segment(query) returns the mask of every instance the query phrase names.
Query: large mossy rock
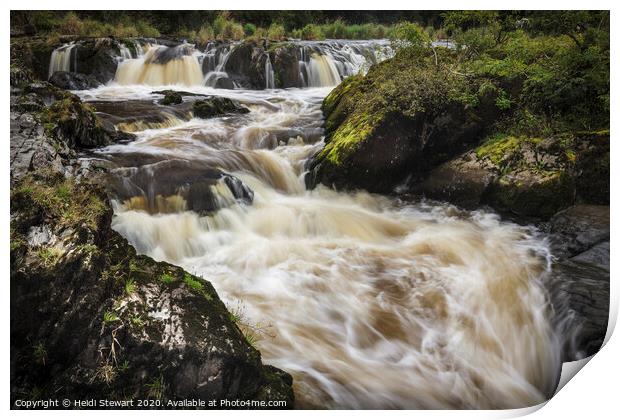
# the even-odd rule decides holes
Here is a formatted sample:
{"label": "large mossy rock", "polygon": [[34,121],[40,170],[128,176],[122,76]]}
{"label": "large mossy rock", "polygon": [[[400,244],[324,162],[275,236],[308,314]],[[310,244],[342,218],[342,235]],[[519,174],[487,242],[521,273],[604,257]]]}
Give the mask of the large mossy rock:
{"label": "large mossy rock", "polygon": [[450,51],[440,51],[439,64],[418,57],[410,51],[402,50],[392,59],[373,66],[366,76],[350,77],[330,93],[324,102],[326,145],[315,157],[310,166],[311,172],[307,182],[312,186],[321,183],[339,188],[362,188],[372,192],[388,192],[407,177],[416,177],[476,144],[500,113],[492,92],[471,103],[467,100],[477,88],[476,82],[452,71],[448,64],[452,58]]}
{"label": "large mossy rock", "polygon": [[596,204],[609,204],[609,131],[556,135],[545,138],[499,135],[489,138],[474,150],[459,156],[434,168],[420,180],[411,184],[410,191],[434,199],[447,201],[468,208],[474,208],[484,205],[489,205],[503,213],[529,218],[547,218],[577,202]]}

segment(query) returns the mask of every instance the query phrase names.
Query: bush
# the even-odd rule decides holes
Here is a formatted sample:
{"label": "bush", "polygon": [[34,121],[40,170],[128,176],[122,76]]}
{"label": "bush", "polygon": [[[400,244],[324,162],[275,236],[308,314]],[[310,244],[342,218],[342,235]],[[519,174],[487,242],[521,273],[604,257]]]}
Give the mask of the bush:
{"label": "bush", "polygon": [[318,25],[312,24],[307,24],[301,31],[301,38],[305,40],[317,40],[324,39],[324,36],[321,29]]}
{"label": "bush", "polygon": [[215,34],[213,29],[211,25],[207,23],[207,24],[202,25],[200,29],[197,34],[197,41],[203,44],[205,44],[210,41],[214,39],[215,39]]}
{"label": "bush", "polygon": [[405,48],[415,50],[422,50],[428,47],[431,41],[425,31],[418,24],[407,22],[403,22],[394,26],[390,34],[390,38],[392,45],[395,50],[403,49]]}
{"label": "bush", "polygon": [[250,37],[254,35],[256,31],[257,28],[256,25],[255,25],[251,23],[247,23],[243,26],[243,30],[246,36]]}
{"label": "bush", "polygon": [[137,20],[135,28],[138,36],[149,37],[155,38],[160,36],[160,32],[153,26],[148,22],[141,20]]}
{"label": "bush", "polygon": [[271,40],[280,40],[284,39],[286,33],[283,25],[276,23],[272,23],[269,28],[268,31],[268,38]]}
{"label": "bush", "polygon": [[84,27],[83,23],[77,15],[73,12],[69,12],[62,20],[60,24],[59,30],[61,34],[68,35],[79,35],[83,33]]}

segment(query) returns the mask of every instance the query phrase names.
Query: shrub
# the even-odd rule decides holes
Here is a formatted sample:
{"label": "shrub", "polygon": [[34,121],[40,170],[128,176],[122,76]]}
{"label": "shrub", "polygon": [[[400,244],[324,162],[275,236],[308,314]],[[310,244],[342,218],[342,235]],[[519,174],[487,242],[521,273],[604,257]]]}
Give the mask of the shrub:
{"label": "shrub", "polygon": [[254,35],[257,29],[257,28],[254,24],[250,23],[246,23],[243,27],[244,32],[246,36],[250,37]]}
{"label": "shrub", "polygon": [[282,40],[285,36],[285,29],[283,25],[276,23],[272,23],[269,28],[268,31],[268,38],[271,40]]}
{"label": "shrub", "polygon": [[393,30],[391,32],[390,37],[393,48],[396,50],[406,48],[414,50],[420,50],[430,46],[430,39],[428,36],[420,26],[414,23],[407,22],[403,22],[394,26]]}
{"label": "shrub", "polygon": [[160,36],[160,32],[153,26],[149,23],[142,20],[137,20],[135,28],[138,34],[138,36],[149,37],[155,38]]}
{"label": "shrub", "polygon": [[301,38],[305,40],[315,40],[324,39],[324,36],[321,29],[318,25],[312,24],[308,24],[302,29],[301,34]]}
{"label": "shrub", "polygon": [[77,15],[73,12],[70,12],[66,15],[65,15],[60,24],[59,30],[61,34],[68,35],[79,35],[83,33],[84,26],[83,23]]}
{"label": "shrub", "polygon": [[202,25],[197,35],[197,40],[201,43],[206,43],[214,39],[215,39],[215,34],[213,28],[209,23]]}

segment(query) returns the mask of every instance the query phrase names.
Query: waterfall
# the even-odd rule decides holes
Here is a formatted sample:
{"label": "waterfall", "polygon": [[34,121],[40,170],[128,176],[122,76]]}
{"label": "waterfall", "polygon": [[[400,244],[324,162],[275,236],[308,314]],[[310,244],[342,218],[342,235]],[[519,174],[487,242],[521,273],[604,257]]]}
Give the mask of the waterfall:
{"label": "waterfall", "polygon": [[308,86],[311,87],[335,86],[341,82],[341,78],[339,70],[334,61],[329,55],[321,55],[315,53],[311,55],[307,68],[308,78]]}
{"label": "waterfall", "polygon": [[205,71],[204,84],[210,87],[217,87],[218,80],[228,78],[228,75],[225,70],[226,64],[231,53],[234,48],[234,44],[229,46],[222,47],[214,46],[210,43],[207,47],[207,51],[205,54],[205,60],[203,63],[203,70]]}
{"label": "waterfall", "polygon": [[130,50],[127,46],[127,45],[123,43],[119,43],[120,59],[120,61],[122,61],[133,58]]}
{"label": "waterfall", "polygon": [[[57,71],[77,71],[77,56],[75,52],[76,43],[72,42],[55,49],[52,53],[50,59],[48,75],[48,79]],[[73,66],[71,65],[73,57]]]}
{"label": "waterfall", "polygon": [[183,44],[175,47],[169,47],[157,45],[151,46],[142,57],[134,59],[127,59],[119,64],[114,80],[119,84],[123,85],[138,84],[154,86],[171,85],[181,85],[190,86],[201,85],[203,81],[202,71],[198,59],[198,54],[190,44]]}
{"label": "waterfall", "polygon": [[302,86],[313,87],[320,87],[335,86],[345,78],[358,73],[365,73],[371,65],[384,60],[392,56],[393,52],[388,42],[384,40],[362,41],[329,40],[325,41],[300,41],[299,77]]}
{"label": "waterfall", "polygon": [[274,89],[275,87],[275,81],[274,72],[272,68],[271,62],[268,53],[267,56],[265,63],[265,81],[266,85],[265,88],[268,89]]}

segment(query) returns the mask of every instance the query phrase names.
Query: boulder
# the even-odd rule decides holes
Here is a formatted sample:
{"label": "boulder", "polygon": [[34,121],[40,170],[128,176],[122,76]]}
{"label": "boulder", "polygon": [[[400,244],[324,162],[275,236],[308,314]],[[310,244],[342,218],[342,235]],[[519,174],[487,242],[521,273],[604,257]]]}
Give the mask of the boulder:
{"label": "boulder", "polygon": [[242,114],[250,112],[249,109],[241,105],[237,101],[224,97],[214,96],[204,99],[196,100],[193,104],[193,112],[195,117],[206,119],[227,114]]}
{"label": "boulder", "polygon": [[82,90],[91,89],[100,86],[101,84],[97,79],[92,76],[86,75],[82,73],[58,71],[53,74],[49,80],[50,83],[62,89],[69,90]]}
{"label": "boulder", "polygon": [[231,82],[235,82],[239,85],[251,89],[264,89],[266,84],[265,79],[265,63],[268,57],[263,44],[251,41],[245,41],[240,45],[234,47],[229,56],[224,69],[228,75]]}
{"label": "boulder", "polygon": [[[310,166],[309,187],[319,182],[329,186],[348,189],[362,188],[372,192],[390,192],[407,178],[416,178],[475,145],[483,137],[486,128],[496,120],[500,113],[494,102],[495,98],[490,94],[480,98],[475,107],[460,99],[476,85],[452,73],[448,67],[412,55],[406,51],[400,51],[394,58],[372,66],[367,75],[348,78],[326,97],[323,104],[325,119],[325,147],[314,157]],[[451,52],[440,52],[447,56]]]}
{"label": "boulder", "polygon": [[[408,191],[435,199],[447,201],[468,208],[473,208],[480,205],[489,205],[504,214],[523,219],[534,218],[546,220],[557,212],[579,202],[604,204],[609,202],[609,139],[606,134],[580,133],[576,135],[566,134],[543,138],[495,136],[487,140],[474,150],[459,156],[434,168],[418,179],[411,179],[407,186]],[[590,187],[586,188],[584,178]]]}
{"label": "boulder", "polygon": [[159,99],[159,103],[163,105],[170,105],[179,104],[183,102],[183,97],[181,92],[179,92],[171,90],[165,90],[167,91],[156,92],[165,95],[163,96],[165,97],[160,100]]}
{"label": "boulder", "polygon": [[270,60],[273,66],[275,87],[278,88],[303,87],[303,83],[300,77],[300,72],[299,61],[301,60],[299,47],[289,43],[281,43],[273,45],[269,50]]}
{"label": "boulder", "polygon": [[120,52],[117,40],[109,38],[86,39],[79,42],[76,48],[76,66],[75,71],[88,75],[92,77],[102,84],[105,84],[114,78],[118,65],[118,59]]}

